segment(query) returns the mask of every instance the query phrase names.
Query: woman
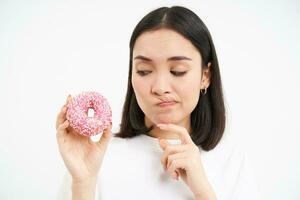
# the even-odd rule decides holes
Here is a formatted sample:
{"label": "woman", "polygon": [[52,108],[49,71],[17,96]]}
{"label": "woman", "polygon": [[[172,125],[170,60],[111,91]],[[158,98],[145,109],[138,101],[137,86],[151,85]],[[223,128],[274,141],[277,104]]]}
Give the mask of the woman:
{"label": "woman", "polygon": [[217,57],[213,42],[208,29],[198,16],[189,9],[177,6],[171,8],[163,7],[155,10],[146,15],[136,26],[130,39],[130,60],[127,93],[124,105],[120,130],[113,138],[110,127],[106,129],[98,142],[94,143],[90,139],[77,134],[70,128],[65,116],[66,106],[64,105],[57,119],[57,139],[61,155],[69,172],[61,192],[65,199],[96,199],[132,199],[197,199],[201,200],[216,199],[258,199],[255,195],[255,186],[251,176],[248,172],[243,154],[231,149],[222,138],[225,126],[225,112],[219,68]]}

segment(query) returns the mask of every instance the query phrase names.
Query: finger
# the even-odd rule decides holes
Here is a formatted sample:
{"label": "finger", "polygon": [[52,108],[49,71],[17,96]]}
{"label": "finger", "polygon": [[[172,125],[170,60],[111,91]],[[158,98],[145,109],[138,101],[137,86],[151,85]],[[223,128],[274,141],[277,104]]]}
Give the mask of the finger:
{"label": "finger", "polygon": [[162,139],[159,139],[159,144],[162,149],[165,150],[165,149],[168,145],[169,144],[166,140]]}
{"label": "finger", "polygon": [[70,102],[72,98],[70,94],[69,94],[66,101],[65,105],[66,105]]}
{"label": "finger", "polygon": [[193,143],[192,139],[191,139],[190,135],[187,130],[183,127],[173,124],[157,124],[158,127],[163,130],[168,130],[173,132],[177,134],[178,134],[182,141],[184,143],[188,144]]}
{"label": "finger", "polygon": [[167,159],[167,169],[168,169],[173,161],[179,159],[188,158],[187,152],[183,152],[179,153],[176,153],[168,156]]}
{"label": "finger", "polygon": [[169,156],[175,153],[178,153],[186,151],[187,147],[186,145],[168,145],[165,149],[165,150],[161,158],[161,162],[165,170],[167,169],[168,156]]}
{"label": "finger", "polygon": [[180,175],[179,170],[176,169],[175,172],[177,181],[179,179]]}
{"label": "finger", "polygon": [[66,119],[63,123],[58,126],[57,133],[61,133],[61,132],[65,131],[65,129],[69,127],[69,121],[67,120]]}
{"label": "finger", "polygon": [[179,170],[182,169],[186,170],[187,166],[188,159],[186,158],[182,158],[184,159],[178,159],[173,161],[167,171],[168,171],[169,175],[170,173],[173,178],[174,176],[174,174],[179,175]]}
{"label": "finger", "polygon": [[63,136],[66,131],[66,130],[69,126],[69,122],[67,119],[64,123],[60,124],[57,130],[56,136],[59,141]]}
{"label": "finger", "polygon": [[68,103],[71,99],[71,95],[68,95],[67,99],[64,105],[64,107],[63,105],[57,117],[56,124],[56,128],[57,130],[58,126],[66,120],[67,102]]}
{"label": "finger", "polygon": [[162,150],[166,150],[164,149],[169,145],[171,145],[178,146],[182,144],[171,144],[165,139],[159,139],[158,142],[159,140],[159,144],[162,149]]}
{"label": "finger", "polygon": [[104,150],[106,149],[110,139],[112,135],[111,132],[112,124],[104,130],[102,135],[100,139],[97,144],[98,145],[100,149]]}
{"label": "finger", "polygon": [[177,180],[178,180],[180,175],[178,174],[180,174],[177,169],[171,174],[172,178],[173,178]]}
{"label": "finger", "polygon": [[168,145],[165,149],[165,150],[161,158],[161,163],[166,171],[168,160],[168,158],[170,155],[178,153],[183,152],[187,150],[187,146],[185,145]]}
{"label": "finger", "polygon": [[58,129],[58,126],[63,123],[66,119],[66,115],[67,107],[65,106],[63,106],[60,111],[57,117],[56,122],[56,129]]}

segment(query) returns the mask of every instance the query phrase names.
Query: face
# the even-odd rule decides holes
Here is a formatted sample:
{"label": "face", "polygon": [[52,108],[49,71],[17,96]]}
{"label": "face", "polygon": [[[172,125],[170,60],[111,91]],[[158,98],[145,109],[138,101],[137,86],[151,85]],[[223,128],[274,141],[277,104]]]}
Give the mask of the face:
{"label": "face", "polygon": [[[201,55],[191,42],[175,31],[168,29],[159,29],[159,30],[144,32],[138,37],[133,48],[132,69],[132,85],[139,105],[145,115],[145,123],[147,127],[154,124],[163,123],[172,123],[185,126],[190,124],[190,115],[196,106],[199,98],[200,90],[208,87],[209,83],[209,77],[208,72],[204,73],[201,68]],[[203,72],[202,79],[200,78]]]}

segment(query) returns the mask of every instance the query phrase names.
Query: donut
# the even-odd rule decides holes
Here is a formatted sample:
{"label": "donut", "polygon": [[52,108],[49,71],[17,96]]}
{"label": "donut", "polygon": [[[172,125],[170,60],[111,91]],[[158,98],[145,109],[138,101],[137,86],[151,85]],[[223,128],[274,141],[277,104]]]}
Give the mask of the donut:
{"label": "donut", "polygon": [[[70,126],[77,132],[82,135],[88,137],[96,135],[100,133],[112,123],[112,112],[109,104],[106,98],[100,94],[96,92],[83,92],[75,96],[68,102],[67,106],[67,110],[66,117],[69,122]],[[94,110],[94,116],[92,117],[88,116],[89,109]]]}

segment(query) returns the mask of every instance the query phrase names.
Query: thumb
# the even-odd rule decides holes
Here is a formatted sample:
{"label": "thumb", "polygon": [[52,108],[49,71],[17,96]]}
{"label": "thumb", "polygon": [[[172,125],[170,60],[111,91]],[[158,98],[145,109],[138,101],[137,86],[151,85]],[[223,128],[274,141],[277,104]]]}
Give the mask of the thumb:
{"label": "thumb", "polygon": [[162,149],[165,150],[166,146],[167,148],[168,142],[164,139],[159,139],[159,144]]}
{"label": "thumb", "polygon": [[105,150],[108,144],[110,139],[111,139],[112,135],[111,131],[112,125],[108,125],[110,126],[108,127],[104,130],[102,135],[100,139],[97,144],[99,147],[100,148],[104,150]]}

